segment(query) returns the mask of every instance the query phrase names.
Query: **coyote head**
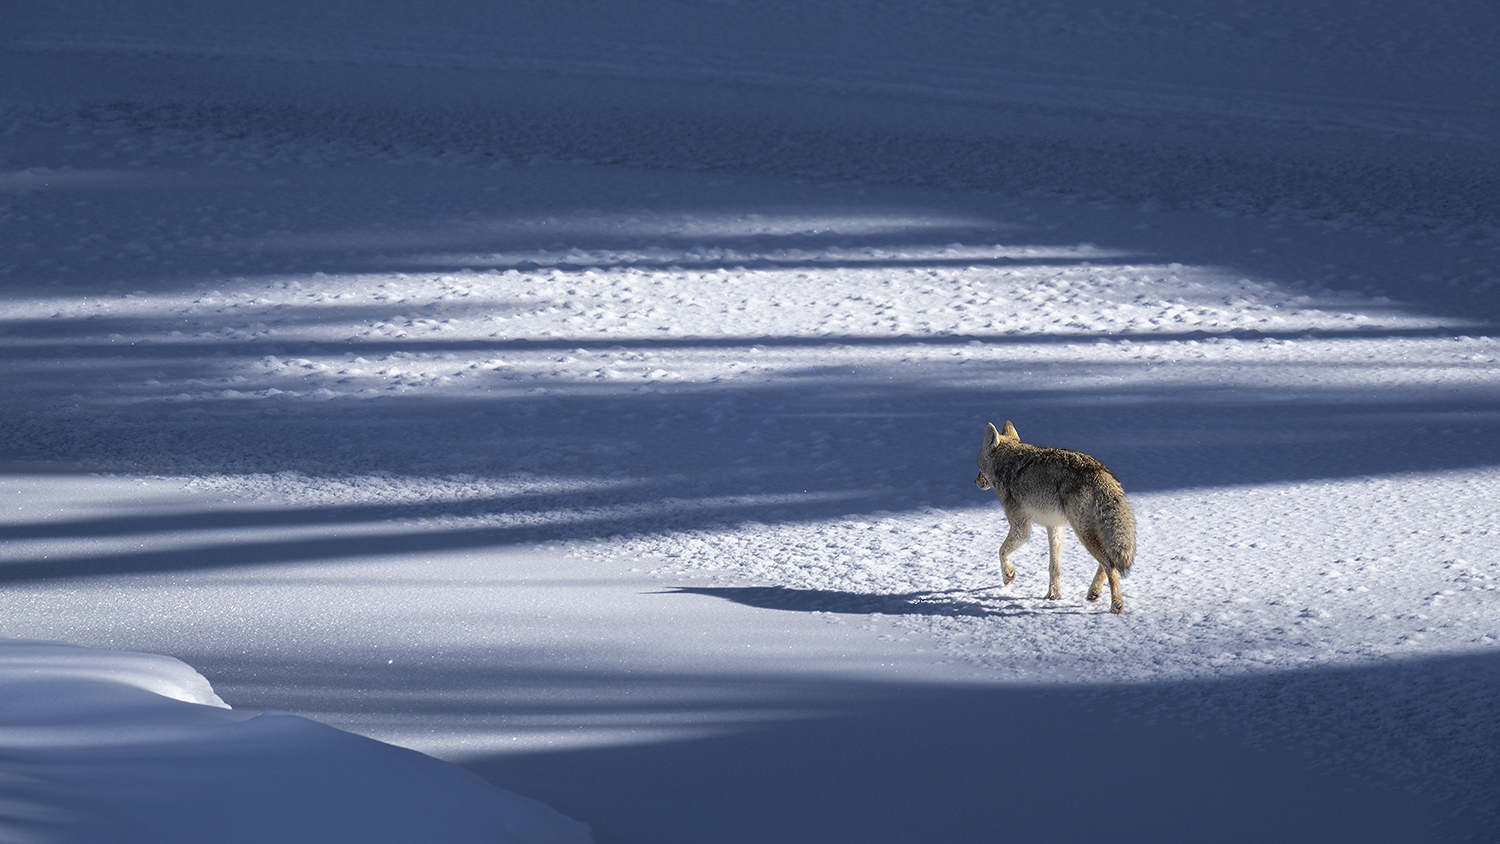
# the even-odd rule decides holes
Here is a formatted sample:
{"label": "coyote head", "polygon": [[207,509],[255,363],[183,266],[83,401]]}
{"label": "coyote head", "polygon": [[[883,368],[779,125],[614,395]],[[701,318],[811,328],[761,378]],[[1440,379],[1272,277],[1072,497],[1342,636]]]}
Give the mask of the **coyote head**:
{"label": "coyote head", "polygon": [[1003,431],[998,431],[992,423],[987,423],[984,442],[978,457],[978,464],[980,471],[975,481],[976,485],[981,489],[990,489],[994,488],[993,472],[994,452],[997,446],[1004,442],[1020,442],[1019,435],[1011,422],[1006,421]]}

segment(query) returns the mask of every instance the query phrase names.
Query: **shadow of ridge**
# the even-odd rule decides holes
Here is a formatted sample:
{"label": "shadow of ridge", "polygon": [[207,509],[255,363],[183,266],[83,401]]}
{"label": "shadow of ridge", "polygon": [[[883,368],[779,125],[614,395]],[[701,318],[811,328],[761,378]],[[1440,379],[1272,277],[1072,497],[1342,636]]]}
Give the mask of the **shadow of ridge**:
{"label": "shadow of ridge", "polygon": [[[64,404],[59,412],[0,418],[0,456],[53,457],[90,470],[168,476],[294,472],[333,479],[387,472],[420,480],[468,474],[499,482],[499,489],[470,488],[508,496],[514,477],[524,489],[560,477],[575,492],[535,501],[562,504],[582,518],[605,511],[635,517],[668,496],[687,501],[760,495],[767,508],[741,509],[747,516],[775,522],[801,516],[801,493],[866,499],[830,516],[994,502],[973,486],[973,456],[984,421],[1015,420],[1027,440],[1092,453],[1116,471],[1130,494],[1488,468],[1500,462],[1496,434],[1500,397],[1455,387],[1421,386],[1304,388],[1175,384],[1145,389],[1127,380],[1070,389],[1032,383],[1007,386],[999,366],[961,384],[826,378],[740,385],[679,385],[617,393],[558,391],[542,396],[514,391],[454,396],[414,394],[371,401],[209,400],[187,404],[90,399]],[[499,503],[426,501],[419,514],[467,518],[503,516],[526,501],[507,498]],[[715,430],[758,434],[759,443],[731,442]],[[48,528],[17,526],[11,538],[38,538]],[[694,523],[661,510],[663,528]],[[342,510],[340,518],[355,522],[383,515]],[[639,449],[595,449],[608,443],[639,444]],[[1392,431],[1404,432],[1400,448],[1391,448]],[[411,513],[398,505],[388,515]]]}
{"label": "shadow of ridge", "polygon": [[[758,686],[794,698],[735,702],[811,713],[807,718],[746,721],[727,734],[630,745],[470,758],[460,763],[499,786],[530,795],[593,825],[601,841],[664,844],[795,842],[987,841],[1002,827],[1010,840],[1055,842],[1095,841],[1104,823],[1128,841],[1303,842],[1346,840],[1395,844],[1485,839],[1494,819],[1493,787],[1500,765],[1489,749],[1500,737],[1493,701],[1500,688],[1500,654],[1482,654],[1343,669],[1320,669],[1142,685],[1084,686],[932,685],[831,680]],[[1058,824],[1091,795],[1108,795],[1109,812],[1089,822]]]}
{"label": "shadow of ridge", "polygon": [[827,612],[849,614],[930,615],[984,617],[1021,614],[1017,612],[1001,612],[991,604],[977,598],[970,597],[998,587],[890,594],[767,586],[763,587],[675,587],[656,594],[694,594],[717,598],[756,608],[800,612]]}
{"label": "shadow of ridge", "polygon": [[[536,512],[536,508],[525,505],[549,505],[560,508],[583,495],[599,496],[596,490],[578,494],[550,491],[523,491],[436,503],[417,501],[406,503],[284,507],[226,507],[160,514],[137,514],[68,520],[40,521],[0,525],[0,541],[90,537],[132,536],[172,532],[191,532],[245,529],[378,524],[430,515],[436,510],[444,515],[529,512]],[[646,483],[631,487],[632,491],[651,486],[658,484]]]}
{"label": "shadow of ridge", "polygon": [[[767,513],[784,509],[757,501],[728,501],[684,511],[660,511],[624,516],[607,512],[551,523],[511,526],[482,525],[468,528],[410,529],[351,536],[332,534],[308,538],[216,541],[193,547],[135,550],[125,552],[0,562],[0,584],[166,572],[269,566],[317,561],[328,562],[442,553],[536,544],[547,541],[636,535],[689,529],[747,518],[765,518]],[[799,519],[815,520],[846,512],[852,497],[844,496],[824,502],[799,505]],[[414,563],[413,578],[422,578],[420,565]]]}

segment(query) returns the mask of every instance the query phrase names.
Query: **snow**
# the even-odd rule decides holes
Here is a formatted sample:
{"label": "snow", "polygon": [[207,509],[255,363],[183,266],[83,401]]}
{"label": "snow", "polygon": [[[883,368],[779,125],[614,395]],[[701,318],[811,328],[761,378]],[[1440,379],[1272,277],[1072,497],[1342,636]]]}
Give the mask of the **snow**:
{"label": "snow", "polygon": [[421,754],[343,732],[285,712],[248,713],[229,709],[194,670],[170,657],[83,648],[58,643],[7,640],[0,644],[0,672],[6,687],[0,743],[4,748],[5,812],[0,827],[7,841],[86,841],[147,842],[204,840],[238,841],[419,840],[436,833],[448,841],[561,842],[591,840],[585,827],[534,801],[496,789],[474,775]]}
{"label": "snow", "polygon": [[[1489,837],[1497,806],[1500,417],[1496,87],[1500,15],[1483,3],[964,3],[735,2],[254,4],[76,1],[24,8],[0,35],[0,497],[0,668],[37,696],[7,699],[3,735],[15,840],[275,839],[575,841],[589,834],[533,797],[591,825],[601,842],[969,840],[1003,828],[1021,838],[1458,840]],[[1093,453],[1122,478],[1141,530],[1122,618],[1082,599],[1093,564],[1071,536],[1064,548],[1064,600],[1041,600],[1046,543],[1026,547],[1011,586],[997,578],[1003,514],[971,481],[984,423],[1011,420],[1026,440]],[[289,798],[319,806],[308,815],[246,810]]]}

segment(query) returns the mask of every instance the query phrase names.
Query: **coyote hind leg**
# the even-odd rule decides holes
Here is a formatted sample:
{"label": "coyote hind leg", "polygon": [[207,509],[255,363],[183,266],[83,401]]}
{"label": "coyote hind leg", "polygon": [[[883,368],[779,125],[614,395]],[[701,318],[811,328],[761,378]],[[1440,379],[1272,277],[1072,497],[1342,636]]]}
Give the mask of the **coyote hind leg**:
{"label": "coyote hind leg", "polygon": [[1102,593],[1107,574],[1107,570],[1105,566],[1100,564],[1094,577],[1086,597],[1089,602],[1097,601]]}
{"label": "coyote hind leg", "polygon": [[1078,531],[1075,527],[1075,532],[1085,547],[1098,562],[1099,566],[1087,595],[1088,601],[1095,601],[1102,594],[1103,584],[1107,579],[1111,596],[1111,612],[1118,614],[1123,613],[1124,604],[1119,571],[1104,562],[1107,558],[1101,538],[1094,531]]}

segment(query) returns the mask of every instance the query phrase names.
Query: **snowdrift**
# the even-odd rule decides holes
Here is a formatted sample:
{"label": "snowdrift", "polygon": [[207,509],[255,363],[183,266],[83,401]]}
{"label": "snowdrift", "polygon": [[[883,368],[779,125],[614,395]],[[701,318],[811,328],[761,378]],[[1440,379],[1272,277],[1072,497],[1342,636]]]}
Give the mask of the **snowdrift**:
{"label": "snowdrift", "polygon": [[8,842],[95,842],[155,844],[194,841],[241,842],[327,842],[434,841],[497,844],[584,844],[592,840],[587,828],[534,801],[495,788],[473,774],[436,759],[279,712],[249,713],[231,710],[214,693],[206,680],[180,661],[162,656],[91,649],[47,642],[0,640],[0,779],[0,835]]}

